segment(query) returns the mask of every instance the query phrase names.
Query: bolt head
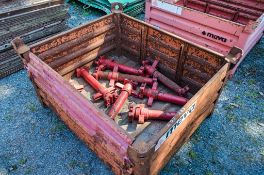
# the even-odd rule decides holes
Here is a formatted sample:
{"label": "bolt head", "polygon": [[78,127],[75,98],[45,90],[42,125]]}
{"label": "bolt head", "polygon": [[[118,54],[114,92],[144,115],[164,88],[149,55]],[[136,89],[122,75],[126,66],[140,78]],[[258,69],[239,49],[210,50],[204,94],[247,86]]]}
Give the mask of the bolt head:
{"label": "bolt head", "polygon": [[139,115],[138,122],[140,124],[144,124],[144,115]]}
{"label": "bolt head", "polygon": [[135,106],[133,104],[129,104],[128,108],[129,110],[128,114],[128,118],[129,122],[132,122],[134,118],[135,112]]}
{"label": "bolt head", "polygon": [[78,78],[81,77],[82,68],[77,68],[76,70],[76,74]]}

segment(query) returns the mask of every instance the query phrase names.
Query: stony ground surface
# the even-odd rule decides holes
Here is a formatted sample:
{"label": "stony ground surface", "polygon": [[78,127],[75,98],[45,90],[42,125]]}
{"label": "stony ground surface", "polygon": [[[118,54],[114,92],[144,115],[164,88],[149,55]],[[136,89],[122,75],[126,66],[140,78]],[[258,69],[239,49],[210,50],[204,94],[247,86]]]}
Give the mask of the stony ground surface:
{"label": "stony ground surface", "polygon": [[[264,174],[264,75],[264,38],[255,47],[240,67],[233,79],[229,81],[222,94],[213,115],[204,122],[191,138],[170,161],[160,174],[164,175],[185,174],[204,174],[208,175],[219,174],[247,174],[257,175]],[[23,70],[17,73],[0,80],[0,175],[5,174],[36,174],[40,175],[53,174],[74,174],[101,175],[112,174],[109,168],[103,164],[89,148],[88,148],[71,132],[67,128],[56,116],[51,110],[43,108],[38,101],[32,85],[27,77],[26,71]],[[72,16],[67,24],[71,27],[78,25],[103,15],[104,14],[90,9],[85,10],[77,4],[73,4],[70,10]]]}

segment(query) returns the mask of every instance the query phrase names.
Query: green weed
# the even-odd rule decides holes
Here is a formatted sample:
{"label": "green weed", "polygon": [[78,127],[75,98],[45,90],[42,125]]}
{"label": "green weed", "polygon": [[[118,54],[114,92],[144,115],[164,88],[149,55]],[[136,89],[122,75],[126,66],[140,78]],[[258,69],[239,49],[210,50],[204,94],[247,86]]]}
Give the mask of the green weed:
{"label": "green weed", "polygon": [[5,120],[9,121],[13,120],[14,116],[11,114],[6,114],[4,117]]}
{"label": "green weed", "polygon": [[71,160],[69,163],[69,165],[71,168],[75,168],[78,164],[79,163],[75,160]]}
{"label": "green weed", "polygon": [[30,111],[35,112],[37,109],[35,105],[36,104],[31,103],[27,105],[27,107]]}
{"label": "green weed", "polygon": [[204,174],[209,175],[213,175],[213,172],[209,171],[208,171]]}
{"label": "green weed", "polygon": [[263,148],[260,152],[261,155],[264,156],[264,150]]}
{"label": "green weed", "polygon": [[235,83],[239,85],[242,83],[242,80],[234,80]]}
{"label": "green weed", "polygon": [[54,133],[56,133],[64,131],[67,129],[66,125],[63,124],[63,123],[60,123],[56,124],[52,129],[51,127],[51,132]]}
{"label": "green weed", "polygon": [[198,158],[197,157],[197,155],[195,151],[191,150],[190,152],[189,150],[188,156],[192,159]]}
{"label": "green weed", "polygon": [[9,171],[15,171],[19,168],[18,167],[15,163],[14,165],[11,165],[9,169]]}
{"label": "green weed", "polygon": [[236,118],[234,114],[229,114],[228,113],[227,118],[230,122],[234,122]]}
{"label": "green weed", "polygon": [[236,100],[240,100],[241,99],[240,95],[237,95],[233,98]]}
{"label": "green weed", "polygon": [[25,175],[27,175],[32,174],[33,170],[33,168],[31,167],[27,168],[25,171]]}
{"label": "green weed", "polygon": [[224,105],[224,109],[227,111],[229,111],[233,109],[235,107],[230,104],[229,104],[225,106]]}
{"label": "green weed", "polygon": [[23,158],[19,160],[19,164],[22,165],[26,164],[27,160],[27,158]]}
{"label": "green weed", "polygon": [[251,79],[247,82],[251,85],[255,85],[256,84],[256,80],[255,79]]}

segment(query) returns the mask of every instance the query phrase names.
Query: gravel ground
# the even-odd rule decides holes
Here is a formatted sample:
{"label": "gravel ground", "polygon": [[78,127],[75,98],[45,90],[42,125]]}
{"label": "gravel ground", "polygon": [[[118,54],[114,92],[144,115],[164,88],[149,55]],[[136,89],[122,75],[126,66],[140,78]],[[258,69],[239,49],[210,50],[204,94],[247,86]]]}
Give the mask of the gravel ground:
{"label": "gravel ground", "polygon": [[[192,137],[190,141],[186,143],[161,172],[162,175],[185,174],[204,174],[208,175],[219,174],[251,174],[253,175],[264,174],[264,78],[264,38],[255,47],[242,64],[233,79],[229,81],[223,92],[212,116],[206,120],[202,124]],[[101,175],[112,174],[109,168],[100,161],[93,152],[88,148],[71,132],[67,128],[56,116],[51,110],[42,108],[37,98],[33,87],[27,77],[26,71],[22,70],[17,73],[0,80],[0,175],[5,174],[72,174],[94,174]],[[68,24],[71,27],[81,24],[88,20],[92,20],[104,14],[96,11],[92,9],[84,10],[78,4],[74,4],[70,9],[71,17]]]}

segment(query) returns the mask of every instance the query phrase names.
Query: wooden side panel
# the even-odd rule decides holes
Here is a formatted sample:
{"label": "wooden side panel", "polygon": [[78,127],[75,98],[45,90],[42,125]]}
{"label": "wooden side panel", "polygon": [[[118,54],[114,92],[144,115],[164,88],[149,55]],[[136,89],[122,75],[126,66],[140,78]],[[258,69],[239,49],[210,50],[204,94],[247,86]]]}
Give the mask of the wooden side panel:
{"label": "wooden side panel", "polygon": [[[159,60],[159,70],[168,76],[175,81],[182,85],[189,85],[193,89],[193,93],[195,93],[209,81],[223,65],[224,65],[225,61],[223,57],[217,54],[205,49],[165,31],[156,28],[140,21],[138,21],[126,15],[122,15],[121,20],[121,35],[122,40],[121,42],[123,45],[125,50],[133,55],[137,58],[153,60]],[[143,54],[146,58],[141,58]]]}
{"label": "wooden side panel", "polygon": [[148,31],[149,35],[147,37],[148,41],[146,49],[147,49],[147,56],[151,58],[151,59],[155,59],[159,60],[160,64],[164,65],[171,73],[172,71],[175,76],[180,56],[181,45],[187,44],[176,38],[170,37],[169,35],[165,34],[164,33],[153,28],[149,28]]}
{"label": "wooden side panel", "polygon": [[[195,103],[195,109],[179,124],[175,127],[176,120],[172,119],[166,126],[163,130],[161,135],[167,134],[168,138],[163,142],[153,155],[150,168],[150,174],[156,175],[166,164],[174,153],[181,147],[192,134],[205,118],[210,114],[214,107],[216,101],[218,97],[219,93],[223,87],[225,79],[228,73],[229,67],[228,63],[223,66],[211,80],[188,102],[183,108],[179,116],[183,114]],[[172,131],[171,129],[174,125],[174,129]],[[170,134],[166,131],[170,131],[171,130]]]}
{"label": "wooden side panel", "polygon": [[46,40],[31,47],[31,51],[35,54],[51,67],[62,75],[64,75],[72,71],[76,68],[84,65],[90,62],[99,56],[116,48],[116,42],[115,44],[116,36],[116,27],[114,21],[114,13],[103,17],[98,20],[89,23]]}
{"label": "wooden side panel", "polygon": [[123,43],[127,43],[126,48],[127,46],[127,51],[136,56],[137,58],[146,59],[146,58],[159,60],[161,67],[167,67],[169,71],[174,72],[175,76],[181,45],[184,42],[174,37],[169,37],[164,33],[141,22],[133,19],[125,15],[122,15],[121,24]]}
{"label": "wooden side panel", "polygon": [[182,76],[181,78],[184,83],[187,84],[194,86],[203,87],[205,84],[207,82],[215,75],[220,68],[224,65],[225,61],[222,57],[217,56],[214,54],[201,49],[195,46],[191,45],[190,44],[186,51],[185,60],[182,66],[183,66],[182,71]]}
{"label": "wooden side panel", "polygon": [[122,52],[127,52],[134,56],[135,59],[138,60],[140,59],[140,54],[141,44],[141,38],[142,25],[139,23],[133,20],[129,20],[129,19],[123,17],[123,14],[120,19],[121,29],[121,44],[122,42],[121,49],[125,50]]}

